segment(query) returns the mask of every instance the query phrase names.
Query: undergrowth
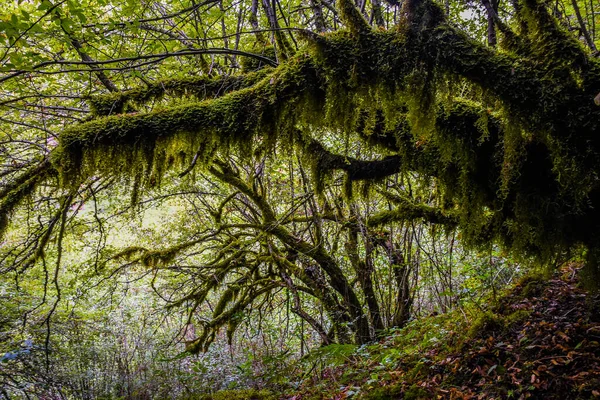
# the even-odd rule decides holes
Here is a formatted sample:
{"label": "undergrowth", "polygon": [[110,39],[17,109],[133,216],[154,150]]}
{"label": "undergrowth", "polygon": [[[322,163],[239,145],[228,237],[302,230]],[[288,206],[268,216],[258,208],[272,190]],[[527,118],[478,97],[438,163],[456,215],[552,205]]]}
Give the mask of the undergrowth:
{"label": "undergrowth", "polygon": [[[579,264],[568,264],[551,278],[536,273],[526,276],[485,307],[462,308],[446,314],[432,316],[412,321],[404,327],[386,332],[378,342],[363,346],[343,345],[331,345],[317,349],[298,362],[304,372],[300,385],[292,388],[276,398],[295,400],[320,399],[362,399],[501,398],[587,399],[600,397],[600,337],[599,299],[578,288]],[[242,398],[230,393],[229,399]],[[276,397],[255,397],[259,399]]]}

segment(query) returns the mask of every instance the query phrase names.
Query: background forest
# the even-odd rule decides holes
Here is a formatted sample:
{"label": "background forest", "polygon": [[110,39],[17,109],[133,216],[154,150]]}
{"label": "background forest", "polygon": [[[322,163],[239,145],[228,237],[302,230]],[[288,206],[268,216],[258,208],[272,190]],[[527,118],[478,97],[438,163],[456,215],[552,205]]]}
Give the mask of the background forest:
{"label": "background forest", "polygon": [[[395,338],[397,346],[378,359],[380,371],[397,362],[401,351],[422,355],[410,332],[422,332],[421,343],[436,344],[454,329],[488,314],[507,286],[535,270],[552,271],[569,260],[584,262],[583,275],[589,288],[600,283],[598,263],[600,119],[600,4],[595,0],[422,0],[288,0],[30,1],[4,0],[0,19],[0,398],[111,399],[189,398],[226,389],[267,389],[278,392],[298,390],[309,377],[328,377],[330,367],[368,356],[370,345]],[[383,376],[367,362],[366,385],[375,385]],[[361,390],[346,386],[343,399]]]}

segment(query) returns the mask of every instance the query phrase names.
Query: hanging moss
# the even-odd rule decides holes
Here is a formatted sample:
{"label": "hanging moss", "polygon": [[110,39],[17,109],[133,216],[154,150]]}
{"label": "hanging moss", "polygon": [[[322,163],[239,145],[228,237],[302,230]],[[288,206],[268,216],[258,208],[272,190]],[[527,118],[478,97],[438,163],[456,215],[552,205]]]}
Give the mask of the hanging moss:
{"label": "hanging moss", "polygon": [[111,259],[118,259],[122,258],[134,262],[138,262],[146,267],[157,268],[167,266],[174,261],[175,257],[183,251],[192,247],[203,241],[206,238],[202,237],[197,239],[186,242],[160,250],[149,250],[146,248],[138,246],[131,246],[124,249],[111,256]]}
{"label": "hanging moss", "polygon": [[237,295],[239,294],[240,288],[235,286],[228,288],[222,293],[218,302],[214,308],[213,313],[213,318],[219,317],[230,303],[236,300]]}
{"label": "hanging moss", "polygon": [[10,218],[14,210],[33,193],[37,186],[54,172],[49,162],[44,161],[20,175],[10,183],[0,190],[0,239],[2,238],[10,222]]}
{"label": "hanging moss", "polygon": [[123,258],[127,260],[131,260],[133,256],[143,253],[147,252],[147,249],[143,247],[137,246],[132,246],[124,249],[111,256],[111,259],[116,259]]}
{"label": "hanging moss", "polygon": [[157,251],[148,251],[141,257],[141,261],[144,266],[155,268],[156,267],[170,264],[174,259],[177,253],[174,249],[167,249],[169,250]]}
{"label": "hanging moss", "polygon": [[588,66],[586,51],[582,45],[575,36],[566,31],[548,11],[546,4],[537,0],[521,0],[519,10],[518,17],[527,27],[526,34],[531,45],[529,56],[542,59],[544,68],[548,71],[553,71],[560,74],[563,79],[569,76],[571,70],[586,70]]}
{"label": "hanging moss", "polygon": [[36,176],[30,178],[12,190],[7,192],[2,198],[0,202],[0,237],[2,237],[8,226],[10,220],[10,216],[15,208],[28,196],[33,192],[39,180],[40,179]]}
{"label": "hanging moss", "polygon": [[218,331],[224,326],[229,324],[229,327],[237,327],[240,323],[228,324],[232,321],[239,321],[239,317],[250,304],[260,297],[277,287],[277,285],[272,284],[269,279],[264,281],[254,282],[252,289],[247,289],[239,295],[238,300],[233,303],[230,308],[221,312],[203,326],[202,333],[194,340],[186,344],[186,351],[194,354],[202,351],[206,351],[215,338]]}
{"label": "hanging moss", "polygon": [[[319,91],[310,61],[301,59],[290,63],[271,74],[253,87],[240,90],[216,99],[177,106],[144,114],[110,116],[90,121],[65,130],[60,137],[60,145],[53,155],[53,162],[61,172],[65,182],[78,182],[78,177],[99,173],[115,174],[120,171],[128,174],[136,164],[140,164],[148,177],[152,169],[159,171],[162,167],[153,162],[158,153],[165,161],[181,153],[194,154],[198,152],[201,159],[206,159],[216,148],[225,149],[235,146],[242,148],[252,145],[253,136],[259,133],[267,144],[274,145],[275,131],[294,123],[287,119],[300,101],[318,101]],[[306,113],[312,112],[313,107],[306,106]]]}

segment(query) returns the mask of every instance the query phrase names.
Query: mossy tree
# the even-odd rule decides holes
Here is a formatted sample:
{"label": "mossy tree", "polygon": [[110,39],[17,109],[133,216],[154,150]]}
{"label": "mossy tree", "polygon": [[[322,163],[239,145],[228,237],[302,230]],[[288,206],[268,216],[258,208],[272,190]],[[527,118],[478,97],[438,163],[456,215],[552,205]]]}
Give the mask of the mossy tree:
{"label": "mossy tree", "polygon": [[[11,67],[0,80],[7,83],[37,72],[53,73],[46,66],[83,65],[108,93],[82,96],[90,111],[80,123],[63,124],[54,144],[52,135],[32,140],[35,146],[26,148],[23,163],[13,158],[0,193],[0,230],[4,232],[18,224],[10,216],[29,202],[55,195],[58,209],[45,219],[19,255],[11,258],[13,269],[23,269],[41,260],[51,241],[61,242],[69,204],[101,178],[130,178],[134,200],[142,189],[170,183],[162,181],[168,168],[183,168],[182,176],[191,177],[194,170],[203,170],[234,191],[215,211],[214,221],[218,234],[229,236],[211,264],[215,279],[207,278],[184,299],[199,303],[221,282],[228,285],[203,334],[191,344],[191,350],[205,347],[216,330],[227,323],[234,331],[237,312],[283,284],[294,294],[300,289],[322,302],[332,323],[330,332],[296,306],[295,311],[319,333],[323,341],[369,341],[375,331],[390,323],[381,321],[376,300],[370,291],[369,253],[379,245],[399,260],[391,240],[377,240],[369,229],[383,224],[420,219],[461,231],[462,242],[472,247],[499,244],[515,254],[547,262],[563,252],[583,247],[588,251],[588,283],[599,283],[600,187],[597,168],[600,163],[600,64],[588,39],[588,49],[563,27],[543,2],[536,0],[514,2],[514,17],[507,22],[498,15],[498,3],[489,9],[488,42],[494,29],[499,38],[497,47],[481,44],[450,22],[444,10],[431,0],[409,0],[382,10],[380,2],[371,2],[373,28],[360,8],[349,0],[340,0],[330,10],[326,2],[312,2],[315,33],[304,29],[294,35],[279,25],[286,17],[265,1],[263,13],[271,37],[256,29],[246,52],[227,46],[227,33],[222,36],[226,48],[201,48],[183,32],[176,38],[187,48],[97,62],[83,50],[67,14],[79,15],[74,6],[65,11],[52,4],[41,10],[55,21],[83,61],[79,63],[57,59],[21,69]],[[350,205],[338,218],[347,237],[346,253],[361,289],[354,288],[339,262],[317,240],[310,242],[291,234],[251,174],[241,174],[228,159],[233,153],[247,160],[263,157],[278,157],[280,152],[298,152],[306,169],[311,171],[315,190],[320,194],[338,170],[344,173],[347,200],[361,187],[396,204],[394,209],[361,218]],[[134,68],[143,86],[120,91],[101,66],[112,63],[158,59],[190,54],[199,75],[158,80],[151,70],[146,77]],[[169,264],[180,251],[213,238],[215,234],[163,250],[131,248],[117,254],[153,267]],[[403,193],[388,193],[381,180],[399,173],[416,173],[435,201],[424,202],[408,189]],[[227,202],[243,201],[253,218],[242,226],[230,227],[220,213]],[[339,149],[355,139],[379,155],[368,160],[353,158]],[[258,26],[256,3],[251,4],[249,24]],[[144,19],[130,25],[161,33]],[[317,217],[310,229],[318,240],[319,224],[327,215]],[[208,63],[207,55],[225,54],[223,61]],[[251,258],[244,244],[245,236],[253,238]],[[128,24],[110,22],[112,29],[124,29]],[[241,72],[232,74],[223,65],[240,67]],[[391,323],[401,325],[406,313]],[[30,150],[41,143],[42,153]],[[233,269],[241,275],[231,282]],[[5,104],[23,100],[8,99]]]}
{"label": "mossy tree", "polygon": [[[111,256],[110,264],[142,264],[160,273],[183,273],[196,283],[162,297],[169,298],[169,307],[187,307],[190,323],[199,324],[202,330],[198,338],[188,343],[188,350],[195,351],[207,348],[225,325],[230,339],[239,324],[244,323],[250,310],[268,302],[284,289],[288,293],[290,310],[310,326],[323,344],[371,341],[384,328],[403,326],[411,315],[411,279],[410,250],[388,230],[379,228],[382,222],[367,220],[368,215],[358,203],[344,201],[338,184],[330,187],[316,200],[310,179],[301,166],[290,171],[295,177],[289,178],[278,163],[262,161],[254,163],[216,160],[208,170],[212,182],[220,189],[196,199],[203,215],[194,224],[202,233],[191,233],[190,240],[159,250],[137,246],[127,248]],[[210,299],[217,302],[211,307],[211,317],[203,321],[196,321],[197,312]],[[393,276],[393,282],[385,283],[373,281],[384,272]],[[423,219],[423,214],[415,207],[414,216],[402,218],[407,222]],[[314,306],[324,311],[325,318],[314,314]],[[188,264],[196,259],[195,267],[183,268],[177,266]],[[401,227],[396,227],[396,232],[405,232]],[[386,199],[379,195],[379,202]]]}

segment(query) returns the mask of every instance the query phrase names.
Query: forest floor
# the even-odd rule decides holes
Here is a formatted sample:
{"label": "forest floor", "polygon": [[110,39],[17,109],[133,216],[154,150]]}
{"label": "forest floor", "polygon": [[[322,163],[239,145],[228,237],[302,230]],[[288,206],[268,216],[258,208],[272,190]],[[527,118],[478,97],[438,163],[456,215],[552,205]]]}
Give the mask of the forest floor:
{"label": "forest floor", "polygon": [[[250,391],[209,396],[205,399],[285,399],[289,400],[332,399],[578,399],[600,398],[600,296],[590,294],[579,287],[577,264],[571,264],[564,267],[550,279],[524,278],[498,299],[488,311],[480,310],[477,317],[468,322],[458,313],[425,318],[391,334],[375,344],[347,350],[344,346],[324,348],[310,373],[294,391],[285,395]],[[325,354],[329,361],[323,362]]]}

